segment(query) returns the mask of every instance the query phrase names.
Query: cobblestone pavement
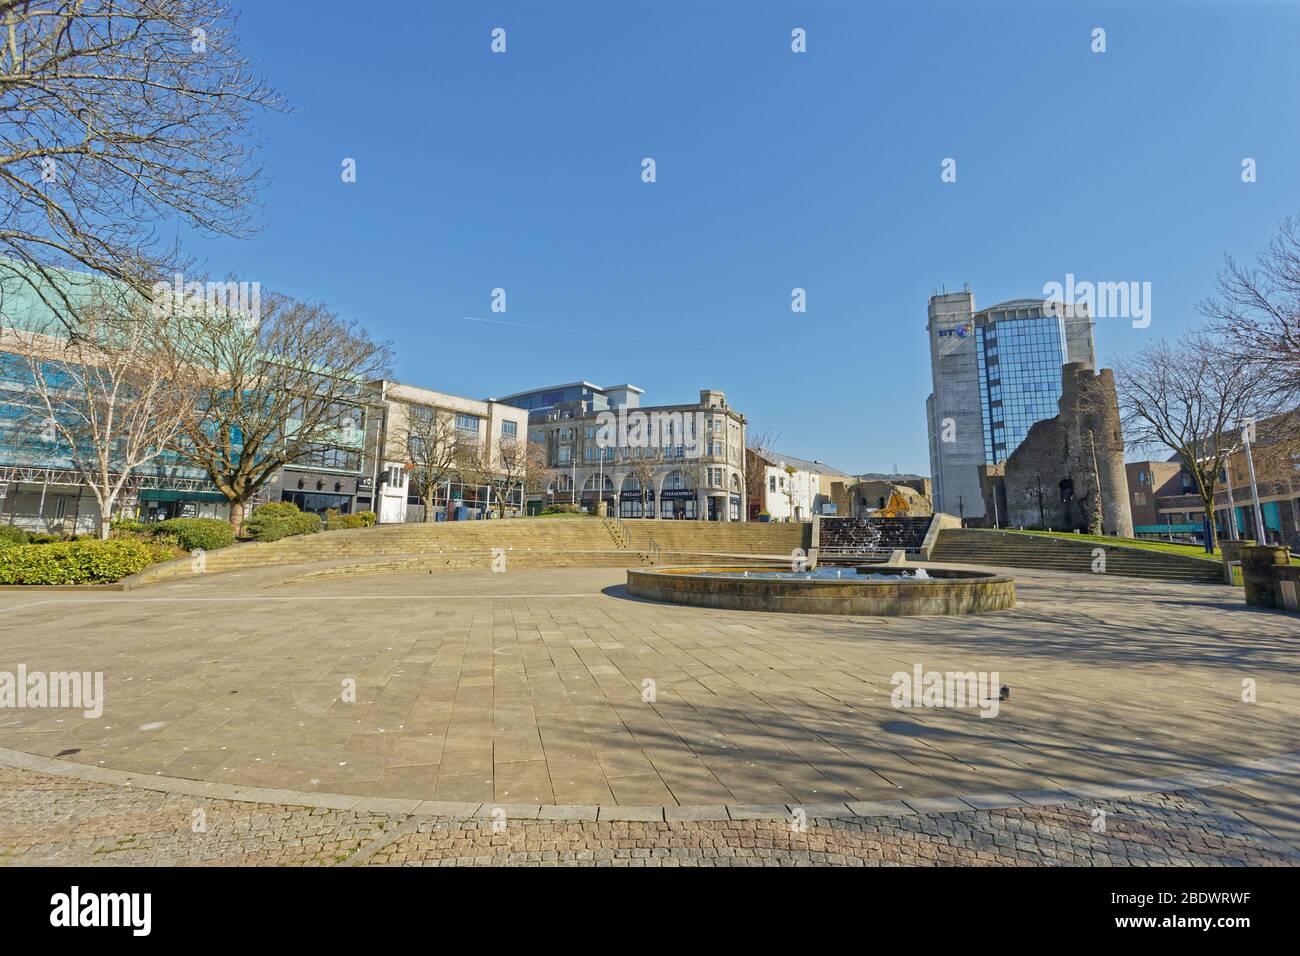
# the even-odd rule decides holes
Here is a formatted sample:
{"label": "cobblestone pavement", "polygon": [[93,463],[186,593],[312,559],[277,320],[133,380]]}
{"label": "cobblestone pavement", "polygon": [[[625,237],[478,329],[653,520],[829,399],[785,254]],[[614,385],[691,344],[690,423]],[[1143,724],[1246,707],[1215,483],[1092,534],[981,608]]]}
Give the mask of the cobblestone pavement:
{"label": "cobblestone pavement", "polygon": [[[501,865],[654,866],[1203,865],[1297,865],[1300,851],[1231,809],[1215,791],[1166,794],[1056,806],[867,818],[796,820],[741,820],[726,822],[578,822],[524,821],[452,820],[197,798],[0,767],[0,865]],[[1100,811],[1104,813],[1104,832],[1095,831]]]}

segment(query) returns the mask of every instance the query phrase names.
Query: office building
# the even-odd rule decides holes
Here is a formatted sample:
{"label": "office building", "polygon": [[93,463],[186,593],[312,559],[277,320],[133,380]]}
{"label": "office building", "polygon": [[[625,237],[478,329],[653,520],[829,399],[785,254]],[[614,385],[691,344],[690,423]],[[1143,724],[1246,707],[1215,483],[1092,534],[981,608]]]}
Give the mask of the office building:
{"label": "office building", "polygon": [[933,389],[926,406],[935,510],[971,519],[986,518],[978,468],[1003,463],[1020,444],[1035,423],[1056,416],[1061,395],[1061,366],[1076,362],[1089,369],[1096,367],[1092,320],[1087,308],[1035,299],[1012,300],[976,312],[974,294],[970,290],[936,295],[929,299],[928,321]]}

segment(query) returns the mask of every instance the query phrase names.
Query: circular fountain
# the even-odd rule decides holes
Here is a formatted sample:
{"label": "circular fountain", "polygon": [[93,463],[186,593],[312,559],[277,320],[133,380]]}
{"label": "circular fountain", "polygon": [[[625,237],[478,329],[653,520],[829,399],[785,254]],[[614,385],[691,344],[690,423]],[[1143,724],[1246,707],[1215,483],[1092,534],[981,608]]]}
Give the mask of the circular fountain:
{"label": "circular fountain", "polygon": [[954,615],[1004,610],[1015,607],[1014,579],[1003,575],[966,569],[903,567],[869,565],[856,568],[822,566],[810,571],[795,571],[753,566],[686,567],[628,571],[628,590],[632,595],[651,600],[722,609],[799,613],[885,616]]}

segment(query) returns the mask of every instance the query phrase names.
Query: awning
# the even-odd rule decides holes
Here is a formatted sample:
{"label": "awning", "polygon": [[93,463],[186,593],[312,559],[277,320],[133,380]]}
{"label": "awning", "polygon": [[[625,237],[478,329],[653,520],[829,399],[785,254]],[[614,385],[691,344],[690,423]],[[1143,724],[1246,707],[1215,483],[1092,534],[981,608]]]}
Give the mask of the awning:
{"label": "awning", "polygon": [[228,503],[228,499],[221,493],[147,488],[140,491],[137,497],[141,500],[162,501],[166,502],[185,501]]}

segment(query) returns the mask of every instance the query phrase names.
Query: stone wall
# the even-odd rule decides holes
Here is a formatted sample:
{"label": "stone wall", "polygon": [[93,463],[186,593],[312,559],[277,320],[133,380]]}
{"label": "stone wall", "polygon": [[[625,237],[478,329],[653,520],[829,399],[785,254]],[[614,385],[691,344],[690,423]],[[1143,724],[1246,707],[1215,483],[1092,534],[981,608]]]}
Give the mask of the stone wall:
{"label": "stone wall", "polygon": [[1106,368],[1095,374],[1082,363],[1070,363],[1062,367],[1062,394],[1057,417],[1035,423],[1022,443],[1006,461],[1002,477],[987,471],[982,476],[986,500],[1005,491],[1006,514],[1000,523],[1008,527],[1037,527],[1062,531],[1096,531],[1098,501],[1101,531],[1110,536],[1133,537],[1133,530],[1117,400],[1112,371]]}

